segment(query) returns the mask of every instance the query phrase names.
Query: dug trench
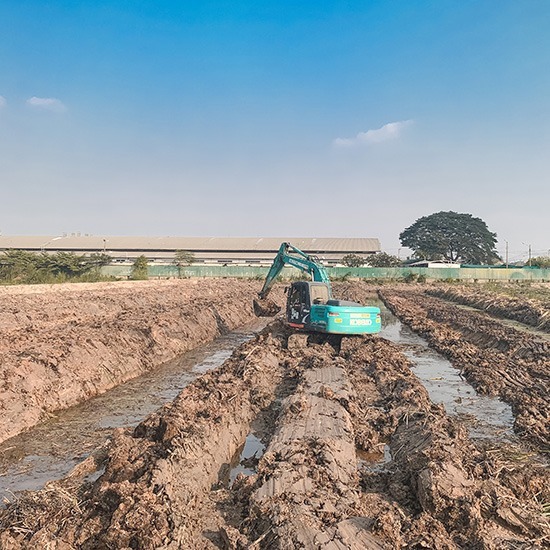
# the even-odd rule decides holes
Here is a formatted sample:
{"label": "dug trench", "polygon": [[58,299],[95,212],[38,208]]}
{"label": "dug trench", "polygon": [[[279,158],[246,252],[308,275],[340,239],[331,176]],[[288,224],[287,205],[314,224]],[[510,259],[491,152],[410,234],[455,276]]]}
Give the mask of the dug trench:
{"label": "dug trench", "polygon": [[241,280],[190,280],[182,280],[0,287],[0,412],[2,419],[0,426],[0,443],[51,417],[55,412],[75,405],[176,358],[183,353],[254,319],[251,298],[260,290],[260,283]]}
{"label": "dug trench", "polygon": [[479,392],[490,395],[496,395],[511,405],[515,416],[514,429],[525,439],[531,442],[534,446],[547,452],[550,445],[550,402],[548,398],[550,390],[550,341],[545,337],[512,328],[482,312],[465,310],[453,303],[427,295],[423,289],[388,289],[380,290],[381,296],[387,305],[400,319],[428,341],[431,347],[448,358],[463,374]]}
{"label": "dug trench", "polygon": [[[174,400],[133,429],[119,429],[108,446],[98,450],[63,480],[50,483],[41,491],[25,493],[0,513],[0,544],[5,550],[19,548],[83,549],[102,548],[446,548],[545,548],[549,541],[550,529],[538,503],[550,501],[541,469],[526,462],[514,471],[512,461],[473,442],[460,422],[446,414],[443,407],[432,403],[399,346],[379,337],[323,338],[291,333],[276,322],[255,339],[239,347],[225,364],[192,383]],[[227,475],[252,434],[266,450],[247,462],[250,475]],[[371,462],[386,446],[388,461],[382,465]]]}

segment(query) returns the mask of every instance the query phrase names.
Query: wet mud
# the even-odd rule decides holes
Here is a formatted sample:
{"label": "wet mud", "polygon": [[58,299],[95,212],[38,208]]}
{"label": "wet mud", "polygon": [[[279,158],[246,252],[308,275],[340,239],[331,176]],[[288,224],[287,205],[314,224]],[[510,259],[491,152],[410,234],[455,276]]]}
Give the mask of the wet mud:
{"label": "wet mud", "polygon": [[184,354],[178,358],[70,409],[57,412],[54,417],[0,444],[0,507],[15,498],[14,493],[23,490],[38,490],[49,480],[61,478],[82,461],[97,447],[108,441],[114,429],[136,425],[159,408],[176,397],[186,385],[206,372],[222,364],[240,344],[254,337],[266,324],[265,320],[255,320],[252,324],[246,325],[211,342]]}
{"label": "wet mud", "polygon": [[240,280],[187,280],[24,286],[0,288],[0,410],[3,420],[0,426],[0,442],[5,440],[38,423],[49,419],[54,412],[75,405],[161,365],[194,348],[254,319],[251,299],[258,291],[259,283]]}
{"label": "wet mud", "polygon": [[[450,378],[415,336],[386,315],[390,322],[381,336],[329,337],[290,332],[279,320],[272,323],[255,338],[237,348],[223,365],[203,374],[167,404],[134,427],[116,429],[109,443],[95,450],[65,478],[48,483],[42,490],[23,492],[0,513],[0,547],[4,549],[32,548],[71,549],[113,548],[282,549],[292,548],[363,549],[427,548],[440,549],[543,549],[550,543],[550,528],[546,512],[550,496],[541,428],[528,433],[518,426],[518,406],[512,405],[518,438],[493,434],[477,437],[456,398],[466,401],[468,394],[454,394],[442,400],[437,378]],[[393,311],[432,344],[429,321],[444,329],[451,350],[462,341],[472,347],[470,358],[490,349],[500,354],[483,356],[499,369],[505,343],[516,359],[537,365],[544,351],[507,330],[486,335],[487,328],[474,318],[482,336],[470,336],[443,324],[444,315],[429,301],[423,314],[419,309],[423,299],[437,299],[385,286],[380,293]],[[377,298],[371,285],[352,282],[334,285],[335,296],[368,304]],[[426,355],[428,375],[416,376]],[[436,391],[431,393],[422,378],[433,378]],[[453,366],[458,364],[452,354],[445,353]]]}
{"label": "wet mud", "polygon": [[509,327],[481,312],[467,311],[445,301],[425,295],[421,290],[389,290],[383,289],[380,293],[386,304],[400,319],[428,341],[431,347],[448,358],[481,394],[497,395],[512,406],[515,418],[514,427],[517,433],[545,450],[550,446],[550,402],[548,398],[550,387],[550,343],[546,340]]}

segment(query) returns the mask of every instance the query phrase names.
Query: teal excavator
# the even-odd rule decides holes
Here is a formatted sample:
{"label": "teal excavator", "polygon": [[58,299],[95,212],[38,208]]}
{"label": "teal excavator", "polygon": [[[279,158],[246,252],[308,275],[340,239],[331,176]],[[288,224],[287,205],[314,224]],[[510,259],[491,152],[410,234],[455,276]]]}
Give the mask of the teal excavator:
{"label": "teal excavator", "polygon": [[378,333],[382,327],[379,307],[365,306],[355,302],[333,299],[329,276],[325,269],[317,258],[303,252],[289,243],[282,243],[265,280],[263,287],[254,303],[254,309],[257,316],[272,316],[281,311],[279,307],[268,299],[268,295],[285,265],[292,266],[311,275],[312,281],[295,281],[287,290],[286,321],[289,326],[302,330],[333,334],[361,334]]}

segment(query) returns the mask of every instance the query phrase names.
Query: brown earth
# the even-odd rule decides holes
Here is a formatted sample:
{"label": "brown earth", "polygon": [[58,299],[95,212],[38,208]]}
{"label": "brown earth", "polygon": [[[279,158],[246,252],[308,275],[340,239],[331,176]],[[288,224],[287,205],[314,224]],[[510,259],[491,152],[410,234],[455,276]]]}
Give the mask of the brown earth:
{"label": "brown earth", "polygon": [[[515,403],[516,427],[533,447],[496,441],[471,440],[460,419],[448,416],[442,406],[433,403],[399,346],[379,337],[327,337],[292,333],[277,320],[253,340],[238,348],[223,366],[202,376],[184,389],[178,397],[134,428],[118,430],[108,445],[96,451],[63,480],[51,482],[40,492],[24,492],[0,514],[0,548],[7,550],[24,548],[75,549],[286,548],[327,549],[542,549],[550,545],[550,527],[543,511],[550,501],[547,467],[536,451],[545,451],[547,433],[533,410],[546,386],[548,350],[538,342],[483,315],[466,311],[406,286],[382,289],[381,295],[397,314],[465,371],[469,368],[473,382],[509,397],[512,386],[527,404]],[[337,297],[368,303],[375,297],[373,287],[357,281],[333,285]],[[240,459],[242,446],[253,435],[266,446],[262,455]],[[239,459],[250,475],[233,474]],[[237,302],[241,295],[232,282],[230,301]],[[163,307],[171,309],[162,301],[154,319],[164,319]],[[505,361],[513,356],[515,372]],[[246,307],[253,308],[249,293]]]}
{"label": "brown earth", "polygon": [[505,318],[515,320],[545,331],[550,333],[550,300],[520,298],[486,290],[477,286],[454,286],[435,286],[425,292],[430,295],[474,307]]}
{"label": "brown earth", "polygon": [[515,417],[515,429],[527,439],[546,449],[550,446],[550,345],[548,340],[505,325],[483,313],[465,310],[445,301],[426,295],[422,289],[382,289],[380,294],[386,304],[399,318],[427,340],[432,347],[447,357],[479,392],[491,395],[497,395],[512,406]]}
{"label": "brown earth", "polygon": [[54,411],[72,406],[174,358],[191,349],[253,319],[252,300],[260,288],[259,283],[240,280],[183,280],[0,287],[0,412],[3,421],[0,426],[0,442],[50,417]]}
{"label": "brown earth", "polygon": [[[536,499],[550,499],[542,467],[525,459],[518,470],[511,458],[477,446],[468,437],[463,426],[432,402],[397,345],[377,337],[333,338],[292,334],[276,322],[254,340],[240,347],[222,367],[207,374],[182,391],[178,398],[132,430],[119,430],[107,449],[97,453],[65,480],[49,483],[41,492],[27,493],[0,514],[0,542],[3,549],[30,548],[70,549],[115,548],[241,548],[381,549],[402,548],[467,549],[542,548],[550,541],[550,528]],[[251,476],[239,474],[232,485],[226,478],[248,433],[253,433],[267,445]],[[383,466],[372,461],[387,444],[392,458]],[[85,476],[99,468],[102,475],[92,483]]]}

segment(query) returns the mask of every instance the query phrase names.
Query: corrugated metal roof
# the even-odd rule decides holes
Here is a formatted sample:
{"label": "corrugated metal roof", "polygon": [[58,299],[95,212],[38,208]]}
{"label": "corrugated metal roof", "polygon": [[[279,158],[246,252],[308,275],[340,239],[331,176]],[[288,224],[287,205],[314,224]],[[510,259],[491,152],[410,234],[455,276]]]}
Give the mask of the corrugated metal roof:
{"label": "corrugated metal roof", "polygon": [[320,254],[324,252],[371,253],[380,251],[380,244],[377,238],[341,238],[239,237],[147,237],[66,235],[68,236],[0,236],[0,249],[68,250],[89,251],[96,251],[105,249],[109,251],[128,251],[132,250],[153,251],[187,250],[192,251],[264,251],[275,252],[282,242],[289,242],[303,251]]}

